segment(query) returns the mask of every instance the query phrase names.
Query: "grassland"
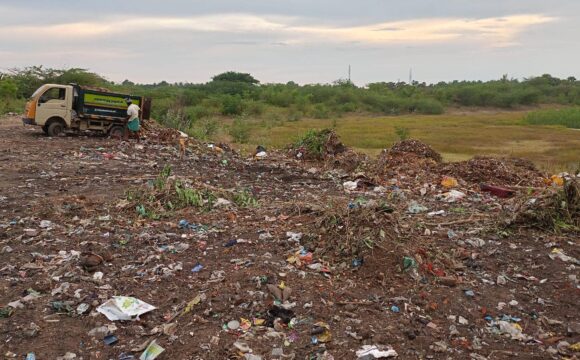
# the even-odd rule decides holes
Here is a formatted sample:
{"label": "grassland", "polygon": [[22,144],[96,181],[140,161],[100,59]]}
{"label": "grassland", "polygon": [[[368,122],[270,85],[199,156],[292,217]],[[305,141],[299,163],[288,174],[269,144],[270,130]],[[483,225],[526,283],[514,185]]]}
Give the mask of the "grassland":
{"label": "grassland", "polygon": [[[350,115],[335,119],[302,119],[297,121],[257,120],[248,119],[249,129],[249,139],[246,144],[239,144],[239,147],[249,151],[259,143],[268,147],[281,148],[296,140],[309,129],[317,129],[334,127],[345,144],[370,155],[375,155],[398,140],[395,130],[398,127],[408,128],[411,137],[424,141],[441,153],[446,161],[458,161],[468,159],[475,155],[511,156],[527,158],[533,161],[540,167],[548,171],[575,171],[580,168],[580,130],[572,129],[556,125],[529,125],[526,120],[527,111],[479,111],[475,112],[457,112],[450,114],[438,115],[374,116]],[[232,140],[226,136],[222,135],[223,140]]]}
{"label": "grassland", "polygon": [[569,128],[580,129],[580,108],[574,107],[575,108],[554,109],[550,109],[535,111],[531,112],[525,116],[526,123],[534,125],[561,125]]}

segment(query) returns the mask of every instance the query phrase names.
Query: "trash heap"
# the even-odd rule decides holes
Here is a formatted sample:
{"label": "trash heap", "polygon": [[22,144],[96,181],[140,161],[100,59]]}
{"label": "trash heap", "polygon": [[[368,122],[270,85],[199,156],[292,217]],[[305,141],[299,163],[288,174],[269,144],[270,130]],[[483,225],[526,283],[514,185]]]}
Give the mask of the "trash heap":
{"label": "trash heap", "polygon": [[[1,353],[5,359],[319,359],[505,359],[510,358],[577,359],[580,349],[578,213],[578,176],[556,174],[535,182],[535,171],[501,159],[506,168],[494,178],[491,169],[501,165],[493,160],[445,164],[425,145],[413,140],[386,152],[382,166],[372,163],[351,171],[337,171],[323,159],[307,161],[270,152],[263,159],[239,156],[222,145],[189,142],[184,152],[177,137],[162,142],[150,136],[139,144],[88,136],[52,138],[37,135],[37,129],[23,128],[16,118],[0,121],[0,327]],[[325,135],[334,144],[328,154],[336,150],[336,137]],[[540,211],[549,211],[550,227]]]}
{"label": "trash heap", "polygon": [[535,168],[534,164],[527,160],[515,158],[504,158],[502,159],[484,156],[477,156],[467,161],[457,162],[445,164],[441,170],[450,176],[454,176],[474,183],[490,183],[496,185],[538,186],[543,184],[543,174]]}
{"label": "trash heap", "polygon": [[580,229],[580,180],[576,179],[567,179],[561,186],[538,189],[527,196],[521,198],[510,210],[512,223],[517,223],[523,226],[531,226],[546,230],[553,231]]}
{"label": "trash heap", "polygon": [[324,161],[324,167],[327,169],[342,169],[343,171],[350,172],[356,171],[361,165],[368,161],[368,157],[363,154],[358,153],[342,144],[339,137],[333,129],[324,129],[320,130],[311,130],[307,132],[305,136],[294,144],[289,146],[289,153],[292,158],[304,160]]}

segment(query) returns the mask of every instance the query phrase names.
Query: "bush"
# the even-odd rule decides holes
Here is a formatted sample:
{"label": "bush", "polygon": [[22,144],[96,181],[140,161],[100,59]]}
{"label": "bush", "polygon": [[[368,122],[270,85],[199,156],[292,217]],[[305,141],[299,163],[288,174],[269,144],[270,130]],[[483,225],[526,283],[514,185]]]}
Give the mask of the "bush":
{"label": "bush", "polygon": [[265,105],[262,102],[253,100],[248,100],[244,101],[242,105],[243,105],[244,113],[249,115],[258,116],[263,114],[265,109]]}
{"label": "bush", "polygon": [[396,126],[395,128],[395,132],[399,140],[401,141],[409,139],[410,135],[410,131],[408,128],[404,127]]}
{"label": "bush", "polygon": [[221,98],[222,100],[222,115],[241,115],[243,111],[242,102],[241,98],[239,96],[225,95]]}
{"label": "bush", "polygon": [[219,124],[217,120],[213,118],[204,118],[199,121],[195,123],[195,125],[191,127],[187,133],[192,136],[200,140],[209,140],[218,132],[219,128]]}
{"label": "bush", "polygon": [[308,153],[318,157],[321,157],[324,151],[325,144],[327,140],[329,135],[333,131],[330,129],[326,129],[318,130],[310,129],[300,138],[296,142],[294,145],[297,148],[304,147],[308,152]]}
{"label": "bush", "polygon": [[250,133],[250,129],[249,125],[245,122],[243,118],[237,117],[234,121],[232,125],[229,130],[229,135],[233,138],[234,142],[244,144],[249,141]]}
{"label": "bush", "polygon": [[580,129],[580,108],[576,107],[574,108],[570,108],[557,110],[555,109],[535,111],[527,114],[524,119],[526,123],[534,125],[561,125],[569,128]]}
{"label": "bush", "polygon": [[292,110],[288,113],[287,120],[292,122],[297,121],[298,121],[303,118],[304,114],[302,111],[294,110]]}
{"label": "bush", "polygon": [[160,117],[160,123],[167,127],[174,128],[185,132],[191,128],[193,120],[184,113],[182,109],[169,109],[165,114]]}
{"label": "bush", "polygon": [[185,108],[185,112],[187,116],[191,118],[194,122],[195,121],[216,114],[212,112],[212,109],[201,105],[195,105],[197,106],[192,106]]}
{"label": "bush", "polygon": [[330,114],[330,110],[323,104],[316,104],[313,109],[312,112],[312,116],[317,119],[325,119],[329,118]]}
{"label": "bush", "polygon": [[436,100],[430,99],[420,99],[416,100],[414,105],[417,111],[422,114],[429,114],[436,115],[444,113],[444,108],[442,104]]}

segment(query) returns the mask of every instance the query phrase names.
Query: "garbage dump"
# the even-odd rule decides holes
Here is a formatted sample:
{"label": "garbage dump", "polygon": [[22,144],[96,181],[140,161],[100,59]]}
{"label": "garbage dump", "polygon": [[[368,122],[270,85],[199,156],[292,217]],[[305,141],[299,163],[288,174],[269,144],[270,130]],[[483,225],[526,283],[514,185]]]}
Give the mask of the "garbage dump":
{"label": "garbage dump", "polygon": [[[574,174],[545,174],[515,159],[484,159],[446,164],[434,150],[416,140],[398,143],[376,160],[362,157],[356,167],[333,166],[335,158],[350,152],[333,133],[325,133],[321,157],[269,150],[265,157],[243,156],[222,144],[206,144],[192,139],[180,143],[181,133],[151,124],[140,144],[99,137],[43,137],[19,125],[16,118],[6,118],[0,125],[0,324],[1,352],[6,359],[414,359],[506,359],[511,358],[572,359],[580,357],[578,176]],[[502,191],[483,191],[481,185],[509,190],[509,196],[500,196]]]}

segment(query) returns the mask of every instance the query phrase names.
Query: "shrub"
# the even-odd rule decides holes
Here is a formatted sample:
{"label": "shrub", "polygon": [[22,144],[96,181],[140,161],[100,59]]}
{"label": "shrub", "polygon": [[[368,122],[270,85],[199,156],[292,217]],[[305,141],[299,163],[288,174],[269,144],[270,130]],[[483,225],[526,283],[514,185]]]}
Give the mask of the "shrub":
{"label": "shrub", "polygon": [[225,95],[221,97],[222,101],[222,115],[241,115],[243,111],[242,102],[241,98],[235,94],[235,96],[229,95]]}
{"label": "shrub", "polygon": [[229,135],[233,138],[234,142],[244,144],[249,141],[250,133],[250,127],[241,117],[237,117],[234,121],[232,125],[229,130]]}
{"label": "shrub", "polygon": [[305,114],[301,111],[297,110],[293,109],[295,110],[290,110],[289,114],[288,112],[287,120],[292,122],[297,121],[299,121],[304,115]]}
{"label": "shrub", "polygon": [[571,128],[580,129],[580,108],[574,107],[575,108],[542,110],[530,112],[525,116],[524,121],[529,124],[536,125],[559,125]]}
{"label": "shrub", "polygon": [[185,112],[188,117],[192,119],[194,122],[199,119],[207,117],[215,114],[212,110],[212,109],[202,105],[194,105],[196,106],[192,106],[185,108]]}
{"label": "shrub", "polygon": [[303,147],[311,154],[318,157],[322,156],[324,150],[325,144],[327,140],[329,135],[333,131],[330,129],[326,129],[318,130],[310,129],[300,138],[296,141],[295,146],[297,148]]}
{"label": "shrub", "polygon": [[253,100],[247,100],[243,102],[242,106],[244,110],[244,114],[245,113],[249,115],[258,116],[263,114],[265,109],[265,105],[262,102]]}
{"label": "shrub", "polygon": [[219,125],[218,121],[214,118],[204,118],[199,121],[193,126],[189,129],[188,134],[200,140],[206,140],[210,139],[217,133],[219,129]]}
{"label": "shrub", "polygon": [[444,108],[442,104],[436,100],[425,98],[422,99],[416,100],[414,104],[417,111],[422,114],[429,114],[436,115],[444,113]]}
{"label": "shrub", "polygon": [[316,104],[313,108],[312,112],[312,116],[317,119],[325,119],[329,117],[330,115],[330,110],[323,104]]}
{"label": "shrub", "polygon": [[408,128],[404,127],[396,126],[395,128],[395,132],[399,140],[401,141],[409,139],[410,135],[410,131]]}

